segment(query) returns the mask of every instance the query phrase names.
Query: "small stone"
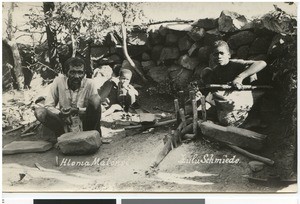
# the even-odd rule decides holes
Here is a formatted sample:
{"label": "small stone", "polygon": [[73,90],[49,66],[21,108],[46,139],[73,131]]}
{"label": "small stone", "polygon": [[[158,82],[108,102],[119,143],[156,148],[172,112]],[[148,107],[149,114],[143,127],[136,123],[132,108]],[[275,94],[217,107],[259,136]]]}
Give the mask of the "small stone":
{"label": "small stone", "polygon": [[249,164],[250,168],[253,172],[257,172],[261,171],[264,167],[264,163],[257,161],[250,161]]}
{"label": "small stone", "polygon": [[2,151],[3,153],[3,155],[15,154],[22,153],[33,153],[44,152],[52,148],[53,147],[52,143],[45,141],[15,141],[13,142],[8,144],[4,146]]}
{"label": "small stone", "polygon": [[172,33],[170,33],[166,35],[166,45],[173,45],[177,43],[178,42],[178,38],[179,38],[176,34]]}
{"label": "small stone", "polygon": [[151,60],[151,56],[147,53],[145,51],[142,55],[142,60],[145,61]]}
{"label": "small stone", "polygon": [[151,68],[147,74],[151,79],[152,77],[152,80],[158,83],[165,81],[168,77],[167,73],[164,67],[158,66],[156,67]]}
{"label": "small stone", "polygon": [[162,50],[160,57],[161,62],[162,61],[172,59],[178,59],[180,55],[179,50],[177,47],[164,47]]}
{"label": "small stone", "polygon": [[157,45],[153,47],[151,52],[151,56],[152,60],[158,61],[160,58],[162,52],[163,46],[161,45]]}
{"label": "small stone", "polygon": [[187,55],[184,55],[180,57],[179,61],[178,61],[181,66],[185,68],[190,70],[194,70],[195,68],[200,62],[198,58],[192,58]]}
{"label": "small stone", "polygon": [[142,61],[141,63],[143,68],[146,72],[150,70],[151,68],[156,66],[155,62],[151,60],[149,61]]}
{"label": "small stone", "polygon": [[112,141],[112,139],[108,139],[104,138],[103,140],[102,138],[102,143],[105,144],[110,144]]}
{"label": "small stone", "polygon": [[185,37],[180,38],[178,42],[178,46],[180,51],[186,51],[190,49],[192,45],[193,44],[188,36],[183,36]]}
{"label": "small stone", "polygon": [[163,42],[163,37],[160,35],[158,30],[151,30],[149,33],[149,39],[151,44],[154,45],[162,44]]}
{"label": "small stone", "polygon": [[202,39],[205,35],[205,30],[202,28],[194,27],[189,33],[188,31],[188,35],[195,41],[198,41]]}
{"label": "small stone", "polygon": [[58,145],[60,149],[63,154],[79,155],[90,154],[95,153],[99,148],[101,144],[101,140],[99,132],[95,130],[91,130],[93,131],[86,131],[75,133],[72,132],[66,133],[58,137]]}

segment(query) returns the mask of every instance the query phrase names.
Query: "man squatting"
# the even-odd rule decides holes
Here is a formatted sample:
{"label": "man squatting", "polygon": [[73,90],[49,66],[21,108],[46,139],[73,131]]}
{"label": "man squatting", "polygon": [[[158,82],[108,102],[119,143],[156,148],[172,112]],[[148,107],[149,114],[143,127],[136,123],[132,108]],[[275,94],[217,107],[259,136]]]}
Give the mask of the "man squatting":
{"label": "man squatting", "polygon": [[[35,108],[35,116],[43,125],[53,131],[57,137],[67,132],[72,132],[96,130],[101,134],[101,130],[100,123],[102,111],[107,115],[115,111],[124,110],[128,112],[130,106],[136,102],[136,97],[138,93],[133,86],[129,84],[132,76],[132,71],[125,69],[121,70],[119,79],[105,76],[103,76],[108,74],[101,71],[107,72],[107,67],[101,70],[97,69],[97,74],[100,76],[100,81],[97,79],[89,79],[85,77],[86,65],[84,60],[77,57],[68,59],[64,64],[63,69],[63,75],[56,77],[50,87],[50,91],[46,97],[45,106]],[[79,126],[76,130],[72,129],[72,125],[79,122],[71,119],[78,115],[80,121]],[[102,83],[102,85],[99,89],[98,81]],[[103,84],[103,80],[101,81],[103,78],[107,81]]]}

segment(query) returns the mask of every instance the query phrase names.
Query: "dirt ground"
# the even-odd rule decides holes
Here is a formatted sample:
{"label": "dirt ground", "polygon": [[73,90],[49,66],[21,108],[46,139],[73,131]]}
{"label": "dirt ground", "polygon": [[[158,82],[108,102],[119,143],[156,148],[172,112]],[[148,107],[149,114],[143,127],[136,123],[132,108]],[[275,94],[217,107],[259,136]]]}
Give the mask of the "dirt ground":
{"label": "dirt ground", "polygon": [[[264,149],[259,154],[274,160],[276,164],[272,167],[265,166],[261,172],[257,173],[251,172],[248,163],[250,159],[221,145],[210,141],[200,135],[196,140],[185,143],[171,151],[156,169],[149,168],[163,147],[163,137],[170,132],[172,126],[156,128],[153,133],[149,132],[126,136],[124,129],[113,129],[104,123],[102,129],[104,138],[112,140],[109,144],[102,144],[98,152],[92,155],[80,156],[65,156],[55,148],[43,153],[29,153],[3,156],[3,192],[72,192],[76,191],[85,192],[190,192],[268,192],[284,191],[287,186],[270,184],[262,185],[250,182],[242,176],[249,175],[262,178],[270,174],[277,174],[284,178],[296,177],[292,173],[293,151],[296,143],[289,135],[286,124],[279,116],[276,101],[271,98],[266,98],[262,106],[261,111],[268,128],[255,130],[268,135],[268,140]],[[163,111],[152,110],[153,106],[158,106],[162,109],[173,111],[173,98],[159,95],[149,95],[145,93],[141,98],[140,104],[146,109],[159,114]],[[194,156],[201,159],[211,155],[215,158],[233,158],[239,162],[228,164],[190,162],[186,161]],[[3,135],[3,146],[15,140],[32,140],[41,139],[40,135],[20,139],[20,131]],[[71,162],[92,162],[96,159],[102,160],[102,165],[78,166],[71,166]],[[288,190],[296,192],[296,185],[291,185]],[[44,168],[39,169],[35,166],[35,162]],[[20,181],[20,174],[25,174],[24,178]],[[62,161],[70,161],[68,165]],[[58,166],[55,158],[58,158]]]}

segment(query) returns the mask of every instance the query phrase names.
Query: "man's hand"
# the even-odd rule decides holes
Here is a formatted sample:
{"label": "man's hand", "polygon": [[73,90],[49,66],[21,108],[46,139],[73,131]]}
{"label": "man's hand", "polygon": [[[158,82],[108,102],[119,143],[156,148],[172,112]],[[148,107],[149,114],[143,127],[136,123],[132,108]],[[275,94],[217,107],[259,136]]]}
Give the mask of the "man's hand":
{"label": "man's hand", "polygon": [[79,113],[79,108],[70,107],[68,108],[62,108],[59,114],[61,116],[59,117],[65,118],[71,115],[74,115]]}
{"label": "man's hand", "polygon": [[232,85],[235,89],[240,90],[242,89],[242,84],[243,86],[242,81],[243,83],[243,78],[239,76],[238,76],[229,84]]}

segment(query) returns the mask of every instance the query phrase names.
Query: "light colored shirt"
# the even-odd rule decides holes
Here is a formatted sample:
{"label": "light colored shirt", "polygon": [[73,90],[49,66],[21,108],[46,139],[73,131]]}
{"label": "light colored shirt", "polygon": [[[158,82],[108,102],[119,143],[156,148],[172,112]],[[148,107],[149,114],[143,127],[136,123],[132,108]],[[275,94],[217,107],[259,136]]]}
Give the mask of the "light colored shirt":
{"label": "light colored shirt", "polygon": [[[54,113],[57,114],[59,113],[61,108],[63,108],[74,107],[74,106],[79,108],[79,113],[84,113],[88,104],[88,99],[93,95],[98,93],[93,81],[90,79],[84,78],[82,79],[80,88],[74,91],[70,89],[69,89],[67,81],[69,79],[65,76],[63,75],[59,75],[61,76],[56,77],[51,85],[50,90],[46,98],[45,105],[45,107],[49,110]],[[59,109],[56,109],[57,105],[59,105]]]}

